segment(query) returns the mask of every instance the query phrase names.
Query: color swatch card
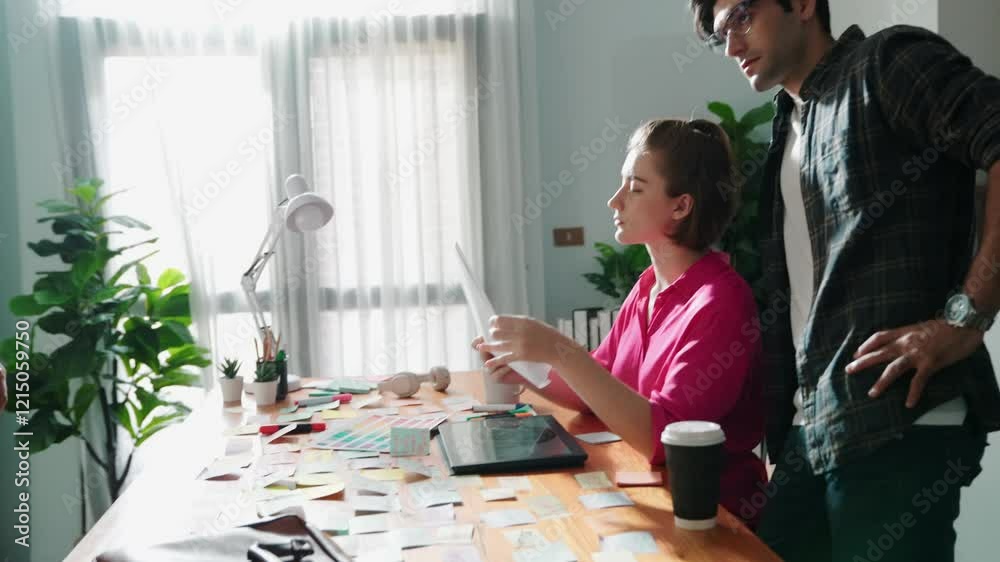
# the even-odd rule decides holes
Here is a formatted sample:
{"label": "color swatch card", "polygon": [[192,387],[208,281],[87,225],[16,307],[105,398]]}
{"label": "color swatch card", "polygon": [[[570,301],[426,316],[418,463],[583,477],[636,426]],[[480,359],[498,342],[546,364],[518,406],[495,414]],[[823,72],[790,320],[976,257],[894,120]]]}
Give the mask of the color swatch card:
{"label": "color swatch card", "polygon": [[391,431],[393,427],[420,429],[429,431],[447,419],[447,415],[438,414],[408,417],[369,415],[337,431],[325,433],[312,442],[312,447],[341,450],[391,452]]}
{"label": "color swatch card", "polygon": [[403,427],[392,427],[390,430],[390,454],[395,457],[420,456],[425,456],[430,454],[430,430],[421,428]]}
{"label": "color swatch card", "polygon": [[597,489],[612,488],[613,486],[603,471],[599,471],[597,472],[584,473],[573,475],[582,489]]}
{"label": "color swatch card", "polygon": [[614,507],[631,506],[635,503],[623,492],[610,492],[608,493],[602,493],[583,495],[579,497],[580,502],[589,510],[601,509]]}
{"label": "color swatch card", "polygon": [[593,433],[579,434],[574,437],[591,444],[600,444],[616,442],[621,440],[620,436],[609,432],[597,432]]}

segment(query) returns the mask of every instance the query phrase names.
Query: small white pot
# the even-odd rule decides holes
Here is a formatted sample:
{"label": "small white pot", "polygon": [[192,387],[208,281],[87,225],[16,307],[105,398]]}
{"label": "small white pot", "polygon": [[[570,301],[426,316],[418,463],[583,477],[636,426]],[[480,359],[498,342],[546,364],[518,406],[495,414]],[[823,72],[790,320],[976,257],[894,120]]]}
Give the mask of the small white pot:
{"label": "small white pot", "polygon": [[264,406],[273,405],[276,400],[277,387],[278,381],[272,381],[270,382],[253,382],[250,386],[252,387],[255,400],[257,406]]}
{"label": "small white pot", "polygon": [[230,379],[223,376],[219,378],[219,384],[221,389],[223,402],[232,402],[241,400],[243,388],[243,378],[239,376]]}

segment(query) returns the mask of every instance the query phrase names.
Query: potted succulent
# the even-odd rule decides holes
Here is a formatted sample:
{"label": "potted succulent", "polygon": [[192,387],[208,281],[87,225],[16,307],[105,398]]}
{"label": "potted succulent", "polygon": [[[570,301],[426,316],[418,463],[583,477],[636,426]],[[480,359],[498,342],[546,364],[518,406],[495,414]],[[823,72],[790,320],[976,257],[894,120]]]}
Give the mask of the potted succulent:
{"label": "potted succulent", "polygon": [[231,402],[241,400],[243,385],[243,379],[237,375],[242,364],[235,359],[225,358],[218,368],[222,374],[219,378],[219,384],[221,388],[223,402]]}
{"label": "potted succulent", "polygon": [[275,404],[278,382],[278,374],[275,363],[271,361],[259,361],[256,366],[254,382],[252,384],[252,391],[254,395],[257,406],[263,406]]}

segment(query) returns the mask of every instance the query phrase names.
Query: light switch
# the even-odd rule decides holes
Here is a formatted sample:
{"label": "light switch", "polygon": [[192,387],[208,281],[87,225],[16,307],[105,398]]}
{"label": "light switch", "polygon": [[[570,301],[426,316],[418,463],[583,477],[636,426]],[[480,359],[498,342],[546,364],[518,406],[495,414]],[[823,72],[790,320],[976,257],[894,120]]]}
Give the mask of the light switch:
{"label": "light switch", "polygon": [[576,246],[580,246],[584,245],[584,232],[583,227],[569,227],[567,228],[557,228],[553,230],[554,238],[554,245],[557,247]]}

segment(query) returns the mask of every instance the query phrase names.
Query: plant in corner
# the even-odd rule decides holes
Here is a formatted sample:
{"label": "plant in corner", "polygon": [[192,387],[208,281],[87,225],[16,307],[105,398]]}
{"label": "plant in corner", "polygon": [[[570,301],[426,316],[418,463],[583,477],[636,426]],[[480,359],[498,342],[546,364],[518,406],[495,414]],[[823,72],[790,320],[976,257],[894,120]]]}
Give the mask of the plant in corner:
{"label": "plant in corner", "polygon": [[237,375],[241,366],[240,362],[234,359],[226,358],[218,367],[222,375],[219,379],[220,387],[222,392],[223,402],[231,402],[240,400],[242,395],[243,379]]}
{"label": "plant in corner", "polygon": [[[761,268],[758,244],[758,212],[761,176],[770,143],[754,140],[753,135],[757,128],[772,121],[775,111],[772,103],[768,102],[749,111],[738,119],[732,107],[722,102],[715,101],[708,104],[708,110],[721,118],[720,125],[730,139],[737,166],[737,183],[740,187],[740,203],[735,217],[718,244],[720,250],[729,254],[732,265],[744,278],[752,288],[760,309],[764,301],[760,285]],[[644,270],[650,265],[648,254],[642,245],[627,246],[620,251],[610,244],[596,242],[595,247],[598,251],[596,258],[602,269],[601,273],[587,273],[583,275],[597,290],[621,303]],[[731,189],[736,186],[718,186],[722,189]]]}
{"label": "plant in corner", "polygon": [[[136,448],[165,427],[183,418],[190,410],[181,402],[168,400],[162,391],[171,386],[192,386],[199,380],[196,369],[210,365],[205,349],[196,346],[191,334],[190,288],[178,270],[166,269],[154,283],[142,262],[156,251],[134,258],[133,251],[157,242],[156,237],[120,247],[110,241],[124,229],[150,230],[148,226],[128,216],[102,216],[102,207],[115,193],[98,198],[102,182],[95,179],[81,182],[67,191],[74,201],[48,200],[38,204],[48,212],[39,222],[49,223],[55,238],[27,244],[40,257],[56,257],[69,269],[41,271],[31,293],[12,298],[9,309],[17,317],[38,316],[27,341],[9,339],[0,344],[0,358],[11,365],[31,367],[30,418],[23,430],[32,433],[30,450],[34,454],[74,436],[82,440],[90,457],[104,470],[112,500],[117,499],[128,474]],[[92,435],[83,430],[85,417],[94,405],[99,409],[100,435]],[[118,462],[118,453],[130,443],[121,443],[119,428],[125,431],[132,446],[123,465]],[[135,284],[125,277],[134,271]]]}

